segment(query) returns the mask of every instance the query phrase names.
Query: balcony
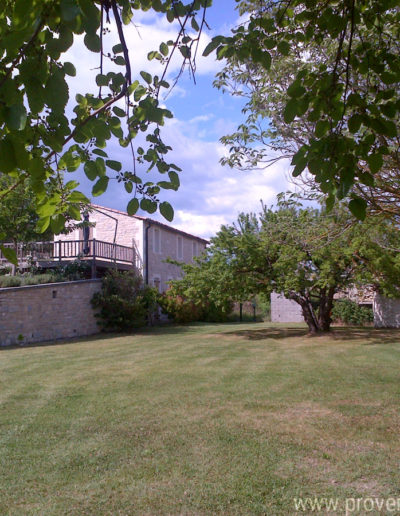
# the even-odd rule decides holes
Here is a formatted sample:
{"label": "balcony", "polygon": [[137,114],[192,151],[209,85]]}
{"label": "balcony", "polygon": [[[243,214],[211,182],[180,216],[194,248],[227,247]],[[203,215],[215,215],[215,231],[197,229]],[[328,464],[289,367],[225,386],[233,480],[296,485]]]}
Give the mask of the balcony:
{"label": "balcony", "polygon": [[[18,244],[16,249],[19,267],[21,269],[25,269],[33,264],[42,268],[53,268],[57,266],[63,266],[72,261],[77,259],[89,261],[92,267],[92,277],[96,277],[96,269],[115,268],[122,270],[128,270],[134,268],[141,269],[141,265],[140,257],[137,251],[134,247],[129,247],[93,239],[90,240],[61,240],[57,241],[22,243]],[[9,264],[0,250],[0,266]],[[6,243],[4,247],[14,248],[14,244]]]}

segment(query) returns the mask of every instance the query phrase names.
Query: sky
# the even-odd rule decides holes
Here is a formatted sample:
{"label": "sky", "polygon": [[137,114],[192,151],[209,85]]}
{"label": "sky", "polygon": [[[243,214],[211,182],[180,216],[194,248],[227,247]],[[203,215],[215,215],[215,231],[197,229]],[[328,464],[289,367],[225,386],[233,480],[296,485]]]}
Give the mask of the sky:
{"label": "sky", "polygon": [[[161,99],[162,104],[174,113],[174,118],[167,121],[162,130],[163,140],[174,149],[169,152],[166,159],[182,168],[180,179],[181,185],[178,191],[162,190],[159,199],[168,201],[174,206],[175,216],[171,226],[207,238],[216,233],[221,225],[234,222],[240,212],[259,212],[261,199],[266,205],[273,205],[277,193],[291,189],[288,181],[289,163],[283,160],[265,170],[239,171],[220,164],[220,160],[228,151],[220,141],[221,137],[233,131],[243,120],[242,112],[243,100],[216,89],[212,85],[215,75],[222,68],[223,63],[216,61],[213,55],[203,58],[202,51],[215,34],[230,34],[230,29],[239,23],[239,14],[234,10],[235,0],[214,0],[215,5],[208,10],[207,19],[210,29],[202,34],[196,66],[195,84],[186,71],[166,99]],[[147,52],[158,49],[160,42],[176,38],[176,27],[157,14],[139,12],[133,19],[134,24],[124,28],[127,42],[130,52],[134,78],[142,70],[161,75],[158,61],[147,61]],[[89,91],[97,91],[94,81],[98,65],[98,54],[90,53],[79,39],[64,60],[73,61],[77,66],[77,76],[70,84],[70,97]],[[124,211],[131,197],[117,181],[110,181],[108,189],[102,196],[91,198],[92,184],[81,170],[67,175],[66,179],[77,179],[80,183],[80,189],[97,204]],[[123,149],[115,142],[107,145],[108,155],[122,162],[124,170],[132,170],[132,158],[129,149]],[[171,84],[180,67],[180,59],[172,60],[167,79]],[[157,213],[151,215],[140,211],[136,214],[166,221]],[[110,47],[117,42],[111,30],[107,43]],[[138,175],[146,181],[146,171],[138,167]],[[157,180],[166,180],[160,176]]]}

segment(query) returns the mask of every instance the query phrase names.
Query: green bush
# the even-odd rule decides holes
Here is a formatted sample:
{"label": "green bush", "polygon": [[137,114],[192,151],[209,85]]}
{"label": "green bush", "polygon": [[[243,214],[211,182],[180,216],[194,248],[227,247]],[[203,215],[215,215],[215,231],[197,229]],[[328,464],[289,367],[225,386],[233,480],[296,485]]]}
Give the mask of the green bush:
{"label": "green bush", "polygon": [[372,308],[367,307],[358,305],[357,303],[348,299],[342,299],[334,302],[331,317],[334,322],[341,322],[347,324],[362,325],[373,322],[373,312]]}
{"label": "green bush", "polygon": [[180,292],[179,288],[172,286],[169,290],[160,296],[159,303],[164,313],[175,322],[180,323],[185,323],[197,321],[214,322],[223,322],[227,321],[229,315],[233,310],[233,302],[228,302],[218,305],[211,300],[202,301],[196,300],[196,302],[187,298]]}
{"label": "green bush", "polygon": [[5,288],[16,287],[21,286],[22,281],[21,277],[17,276],[0,276],[0,288]]}
{"label": "green bush", "polygon": [[91,279],[91,268],[90,264],[86,261],[81,260],[77,259],[69,263],[62,268],[60,272],[61,274],[66,280],[71,281],[87,279]]}
{"label": "green bush", "polygon": [[13,276],[0,276],[0,288],[6,288],[23,286],[27,286],[57,282],[63,281],[63,279],[51,273],[37,274],[25,273],[25,274]]}
{"label": "green bush", "polygon": [[108,272],[104,277],[102,283],[102,290],[94,295],[91,301],[93,307],[100,310],[95,314],[102,329],[109,331],[128,331],[145,325],[149,310],[153,309],[155,295],[149,287],[144,287],[142,279],[140,275],[133,271],[113,271]]}

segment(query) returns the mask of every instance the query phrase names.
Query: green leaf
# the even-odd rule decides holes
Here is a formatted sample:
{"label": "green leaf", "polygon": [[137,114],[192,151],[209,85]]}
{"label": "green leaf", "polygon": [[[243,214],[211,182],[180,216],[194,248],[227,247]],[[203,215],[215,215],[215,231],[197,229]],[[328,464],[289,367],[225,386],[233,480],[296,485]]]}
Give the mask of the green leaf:
{"label": "green leaf", "polygon": [[119,117],[125,117],[126,115],[125,111],[117,106],[116,105],[113,109],[114,114]]}
{"label": "green leaf", "polygon": [[290,50],[290,45],[287,41],[283,40],[284,41],[280,41],[277,46],[277,50],[283,55],[286,56],[289,54]]}
{"label": "green leaf", "polygon": [[11,141],[7,137],[0,140],[0,172],[6,174],[10,173],[16,168],[17,164],[15,154],[14,147]]}
{"label": "green leaf", "polygon": [[96,164],[94,161],[87,161],[84,166],[84,171],[89,180],[93,181],[98,175],[98,172]]}
{"label": "green leaf", "polygon": [[287,123],[291,123],[295,118],[297,114],[298,104],[297,100],[292,98],[287,103],[285,107],[283,115],[284,117],[284,121]]}
{"label": "green leaf", "polygon": [[58,234],[64,229],[66,220],[64,216],[62,214],[58,214],[51,218],[50,225],[51,229],[53,233]]}
{"label": "green leaf", "polygon": [[60,3],[60,8],[62,19],[68,22],[74,20],[80,13],[81,12],[77,4],[76,0],[61,0]]}
{"label": "green leaf", "polygon": [[287,90],[288,95],[293,98],[298,98],[302,96],[303,96],[306,91],[304,87],[303,87],[298,79],[291,84]]}
{"label": "green leaf", "polygon": [[180,181],[179,176],[176,172],[172,171],[171,170],[168,174],[170,180],[177,189],[180,185]]}
{"label": "green leaf", "polygon": [[29,162],[28,167],[28,171],[32,178],[36,180],[40,180],[44,181],[46,178],[46,171],[43,160],[40,158],[34,158]]}
{"label": "green leaf", "polygon": [[185,59],[190,59],[191,55],[191,51],[189,47],[185,45],[179,47],[179,49],[182,55]]}
{"label": "green leaf", "polygon": [[95,184],[93,187],[92,191],[92,195],[96,197],[101,195],[102,194],[107,190],[109,179],[107,176],[102,176]]}
{"label": "green leaf", "polygon": [[114,61],[115,63],[116,64],[121,66],[125,66],[126,64],[124,57],[120,56],[117,56]]}
{"label": "green leaf", "polygon": [[335,202],[335,198],[333,195],[329,195],[326,199],[325,205],[326,203],[326,209],[327,213],[330,213],[332,210],[334,206]]}
{"label": "green leaf", "polygon": [[40,218],[39,219],[36,225],[36,230],[40,233],[44,233],[48,228],[50,224],[50,216],[44,216]]}
{"label": "green leaf", "polygon": [[129,215],[133,215],[138,211],[139,207],[139,202],[137,198],[134,198],[130,200],[127,206],[127,211]]}
{"label": "green leaf", "polygon": [[64,70],[65,73],[70,76],[76,76],[76,70],[75,66],[71,63],[69,62],[65,62],[63,66]]}
{"label": "green leaf", "polygon": [[218,37],[214,37],[209,44],[208,44],[203,52],[203,56],[207,56],[217,48],[221,43],[221,41],[223,38],[216,36]]}
{"label": "green leaf", "polygon": [[121,170],[122,166],[123,165],[119,162],[114,160],[106,160],[106,165],[110,168],[118,172]]}
{"label": "green leaf", "polygon": [[163,42],[160,45],[159,49],[162,55],[164,56],[168,56],[169,50],[169,48],[167,44]]}
{"label": "green leaf", "polygon": [[191,27],[192,27],[194,31],[199,32],[200,29],[198,24],[195,18],[196,17],[192,17],[191,22]]}
{"label": "green leaf", "polygon": [[317,138],[321,138],[329,131],[330,125],[329,121],[325,120],[321,120],[317,122],[315,129],[315,135]]}
{"label": "green leaf", "polygon": [[258,47],[254,47],[252,50],[251,55],[254,61],[260,64],[264,69],[269,70],[271,66],[272,59],[270,53],[265,50],[263,50]]}
{"label": "green leaf", "polygon": [[104,151],[100,149],[94,149],[92,152],[97,155],[104,157],[108,157],[107,153]]}
{"label": "green leaf", "polygon": [[16,266],[18,266],[18,261],[17,257],[16,252],[15,250],[4,246],[0,244],[0,249],[3,255],[6,259],[7,261]]}
{"label": "green leaf", "polygon": [[103,74],[97,74],[96,77],[96,82],[97,86],[107,86],[109,82],[109,78],[105,75]]}
{"label": "green leaf", "polygon": [[145,198],[141,200],[140,204],[140,208],[145,211],[146,211],[151,214],[155,212],[157,209],[157,203],[146,198]]}
{"label": "green leaf", "polygon": [[126,191],[130,194],[132,192],[133,188],[133,183],[129,181],[130,182],[125,182],[124,185]]}
{"label": "green leaf", "polygon": [[79,202],[80,203],[89,203],[89,201],[88,199],[83,193],[76,190],[72,192],[71,193],[68,197],[68,201],[72,203],[72,202],[75,203]]}
{"label": "green leaf", "polygon": [[292,173],[293,177],[297,177],[298,176],[303,172],[306,167],[308,162],[306,157],[301,157],[297,162],[294,169]]}
{"label": "green leaf", "polygon": [[366,160],[369,166],[370,171],[373,175],[374,174],[380,170],[383,164],[383,159],[382,154],[378,153],[376,153],[368,156]]}
{"label": "green leaf", "polygon": [[119,43],[119,44],[114,45],[112,48],[112,52],[115,54],[122,53],[123,51],[123,45]]}
{"label": "green leaf", "polygon": [[354,216],[360,220],[364,220],[366,216],[366,208],[367,204],[365,200],[358,198],[354,198],[356,199],[352,199],[349,203],[349,208],[351,212]]}
{"label": "green leaf", "polygon": [[148,72],[142,71],[141,70],[140,74],[145,81],[149,84],[151,84],[152,80],[152,76]]}
{"label": "green leaf", "polygon": [[69,90],[62,71],[57,68],[49,78],[46,84],[45,92],[45,96],[46,104],[54,111],[63,112],[69,98]]}
{"label": "green leaf", "polygon": [[361,126],[362,122],[362,116],[358,114],[353,114],[348,121],[348,128],[351,133],[354,134],[358,132]]}
{"label": "green leaf", "polygon": [[159,204],[159,210],[161,214],[166,220],[170,222],[173,220],[174,216],[174,212],[173,207],[167,202],[165,201]]}
{"label": "green leaf", "polygon": [[23,104],[15,104],[6,109],[5,119],[7,126],[10,130],[15,130],[20,131],[24,129],[26,124],[27,118],[27,114],[26,109]]}
{"label": "green leaf", "polygon": [[97,53],[101,51],[101,44],[100,37],[95,33],[87,33],[84,38],[84,42],[87,48],[91,51]]}

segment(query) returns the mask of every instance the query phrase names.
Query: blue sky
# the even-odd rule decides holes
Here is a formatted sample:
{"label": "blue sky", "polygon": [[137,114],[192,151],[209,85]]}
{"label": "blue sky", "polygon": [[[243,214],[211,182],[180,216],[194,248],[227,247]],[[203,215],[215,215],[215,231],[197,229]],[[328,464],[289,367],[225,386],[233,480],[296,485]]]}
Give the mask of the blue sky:
{"label": "blue sky", "polygon": [[[259,211],[261,198],[267,205],[274,203],[276,194],[289,188],[287,180],[289,164],[282,161],[267,170],[248,172],[234,170],[219,165],[219,160],[227,151],[219,141],[222,136],[233,131],[243,119],[241,112],[243,101],[213,88],[212,83],[215,75],[223,64],[214,60],[214,56],[203,58],[200,50],[197,61],[196,84],[190,79],[188,72],[183,75],[172,92],[162,103],[173,112],[174,118],[168,121],[162,130],[163,138],[173,149],[167,159],[181,167],[181,186],[178,192],[165,191],[160,194],[161,199],[170,201],[175,211],[173,226],[200,236],[210,237],[218,230],[221,224],[233,222],[240,211]],[[158,48],[159,42],[174,38],[176,28],[160,17],[150,13],[138,13],[133,24],[125,29],[128,45],[131,49],[133,76],[138,75],[141,69],[160,74],[157,61],[147,62],[147,52]],[[201,42],[202,50],[213,36],[221,33],[228,34],[231,27],[237,25],[239,19],[234,0],[214,0],[215,5],[208,10],[207,20],[211,30],[204,33]],[[78,74],[76,79],[70,83],[71,96],[78,92],[93,91],[93,81],[99,56],[90,52],[78,41],[71,51],[70,59],[77,63]],[[111,181],[107,192],[93,199],[97,204],[124,210],[131,197],[126,193],[121,184]],[[108,153],[121,161],[125,170],[132,170],[132,159],[128,149],[122,149],[115,142],[108,145]],[[77,179],[81,184],[81,190],[90,197],[92,185],[82,171],[67,175],[66,179]],[[180,65],[179,61],[173,61],[170,72],[170,82],[175,77]],[[163,220],[161,216],[154,214],[152,218]],[[138,212],[139,215],[149,216],[147,213]],[[110,46],[116,42],[110,39]]]}

